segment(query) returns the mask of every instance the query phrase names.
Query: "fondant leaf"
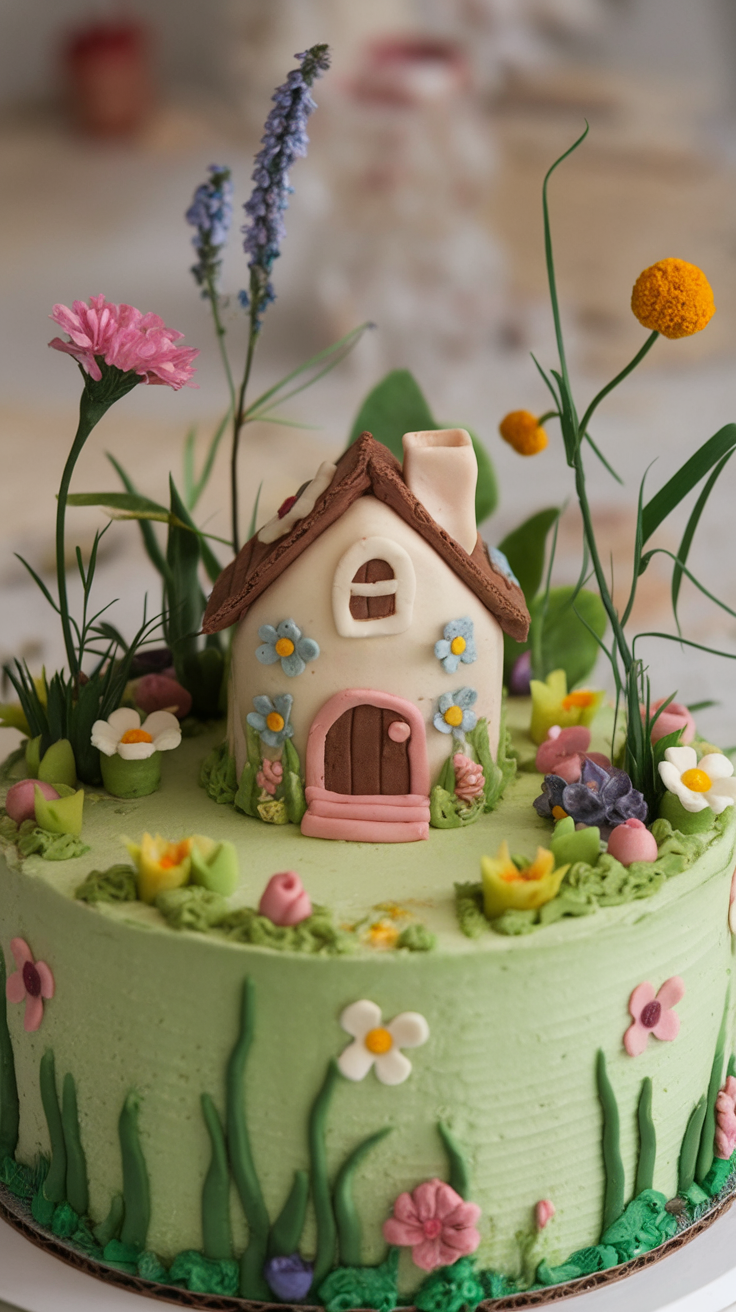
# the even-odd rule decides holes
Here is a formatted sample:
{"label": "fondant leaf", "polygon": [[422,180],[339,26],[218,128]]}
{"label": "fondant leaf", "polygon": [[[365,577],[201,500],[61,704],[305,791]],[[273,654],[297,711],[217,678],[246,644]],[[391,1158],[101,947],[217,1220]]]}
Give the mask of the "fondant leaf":
{"label": "fondant leaf", "polygon": [[[565,669],[568,688],[572,688],[586,679],[594,667],[600,648],[594,634],[602,638],[607,628],[607,615],[599,596],[588,589],[581,589],[576,596],[574,587],[551,588],[548,599],[541,642],[542,670],[534,672],[537,678],[544,678],[555,669]],[[533,625],[541,622],[542,603],[539,597],[530,607]]]}
{"label": "fondant leaf", "polygon": [[[560,515],[560,509],[556,507],[548,507],[534,514],[510,533],[498,544],[499,548],[505,555],[518,580],[528,606],[532,602],[540,588],[543,575],[547,534]],[[517,656],[521,648],[515,643]]]}

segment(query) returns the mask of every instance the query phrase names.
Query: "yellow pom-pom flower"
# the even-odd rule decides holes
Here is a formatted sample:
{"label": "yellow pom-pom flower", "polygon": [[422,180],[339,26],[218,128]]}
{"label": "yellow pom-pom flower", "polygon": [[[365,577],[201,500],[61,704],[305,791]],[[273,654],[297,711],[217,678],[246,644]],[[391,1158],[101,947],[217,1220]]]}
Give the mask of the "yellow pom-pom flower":
{"label": "yellow pom-pom flower", "polygon": [[544,428],[540,426],[538,419],[532,414],[525,410],[518,410],[509,413],[504,417],[499,426],[500,435],[519,454],[523,456],[530,456],[540,453],[548,444],[548,438]]}
{"label": "yellow pom-pom flower", "polygon": [[677,258],[666,258],[645,269],[639,276],[632,291],[631,306],[634,315],[644,327],[657,332],[671,340],[692,335],[706,327],[716,310],[712,289],[703,272],[696,266]]}

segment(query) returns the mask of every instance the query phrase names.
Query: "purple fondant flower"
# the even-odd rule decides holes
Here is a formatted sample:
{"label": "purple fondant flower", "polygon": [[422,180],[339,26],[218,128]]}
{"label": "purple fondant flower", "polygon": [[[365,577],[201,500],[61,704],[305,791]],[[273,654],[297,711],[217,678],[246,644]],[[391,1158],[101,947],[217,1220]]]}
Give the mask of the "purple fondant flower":
{"label": "purple fondant flower", "polygon": [[300,1301],[305,1298],[312,1284],[313,1274],[313,1265],[301,1258],[300,1254],[296,1253],[288,1256],[275,1256],[266,1262],[264,1268],[264,1276],[272,1292],[282,1301]]}
{"label": "purple fondant flower", "polygon": [[631,818],[643,821],[647,818],[647,805],[641,793],[635,790],[626,772],[615,768],[606,769],[586,757],[583,763],[580,781],[569,784],[557,774],[546,775],[542,785],[542,794],[532,803],[541,817],[560,819],[563,813],[572,817],[576,823],[610,828],[624,823]]}

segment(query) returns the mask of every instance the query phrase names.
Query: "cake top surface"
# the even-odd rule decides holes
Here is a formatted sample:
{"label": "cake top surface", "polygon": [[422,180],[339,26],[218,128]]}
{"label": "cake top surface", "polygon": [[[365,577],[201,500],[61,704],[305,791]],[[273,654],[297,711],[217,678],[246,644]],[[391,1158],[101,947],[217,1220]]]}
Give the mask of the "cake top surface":
{"label": "cake top surface", "polygon": [[398,460],[366,431],[342,455],[335,467],[323,464],[314,482],[301,491],[301,496],[308,497],[310,488],[321,488],[308,513],[297,519],[299,496],[283,517],[288,529],[276,538],[268,525],[255,534],[223,571],[213,589],[203,620],[203,632],[214,633],[230,626],[245,614],[249,607],[307,548],[361,496],[371,495],[391,507],[401,518],[419,533],[474,592],[509,635],[523,642],[529,629],[529,614],[521,587],[493,564],[479,535],[470,554],[432,517],[406,484]]}

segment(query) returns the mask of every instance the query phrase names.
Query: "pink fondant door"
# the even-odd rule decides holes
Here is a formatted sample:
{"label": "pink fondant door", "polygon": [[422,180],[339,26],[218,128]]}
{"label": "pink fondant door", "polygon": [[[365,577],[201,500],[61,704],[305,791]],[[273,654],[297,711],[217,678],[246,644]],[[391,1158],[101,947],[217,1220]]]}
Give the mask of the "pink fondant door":
{"label": "pink fondant door", "polygon": [[369,704],[360,704],[346,711],[335,721],[328,731],[325,744],[325,789],[342,794],[398,795],[411,793],[410,766],[408,748],[411,730],[406,718],[394,711]]}
{"label": "pink fondant door", "polygon": [[394,695],[366,690],[346,690],[333,696],[319,711],[311,727],[307,747],[306,793],[307,811],[302,821],[302,833],[314,837],[373,842],[406,842],[429,837],[429,775],[424,722],[417,706]]}

